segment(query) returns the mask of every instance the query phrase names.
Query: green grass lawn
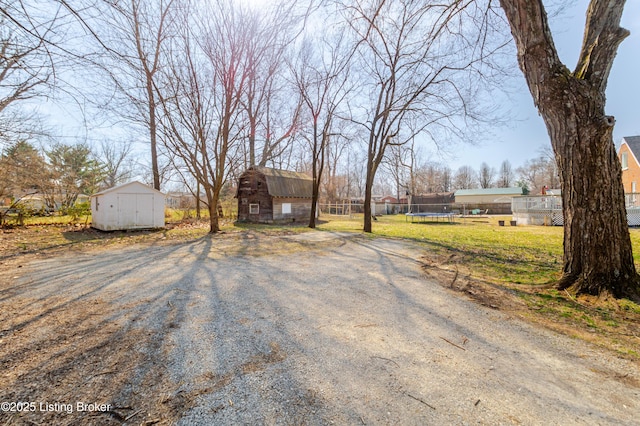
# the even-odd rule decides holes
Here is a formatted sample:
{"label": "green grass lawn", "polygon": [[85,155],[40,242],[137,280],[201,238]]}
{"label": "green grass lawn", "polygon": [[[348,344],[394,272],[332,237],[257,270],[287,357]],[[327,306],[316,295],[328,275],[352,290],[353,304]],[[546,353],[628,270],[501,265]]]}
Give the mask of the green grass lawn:
{"label": "green grass lawn", "polygon": [[[409,239],[423,244],[437,255],[453,256],[456,262],[465,264],[479,276],[502,282],[522,283],[539,285],[549,283],[557,279],[562,259],[562,227],[525,226],[509,227],[509,217],[497,217],[457,220],[453,223],[441,222],[406,222],[404,215],[379,217],[373,224],[373,235]],[[321,225],[321,229],[358,231],[362,229],[361,217],[349,220],[332,219]],[[506,220],[508,226],[498,226],[498,220]]]}
{"label": "green grass lawn", "polygon": [[[563,228],[555,226],[509,226],[510,216],[493,216],[486,218],[476,218],[456,219],[454,223],[442,222],[407,222],[404,215],[380,216],[373,224],[373,235],[409,239],[423,244],[436,255],[453,256],[456,262],[465,264],[478,276],[498,282],[506,282],[518,284],[538,285],[551,283],[558,279],[562,266],[563,244]],[[361,215],[350,219],[331,217],[324,217],[319,229],[341,231],[361,232],[363,224]],[[640,271],[640,230],[631,228],[630,233],[634,249],[636,263]],[[506,220],[506,226],[499,226],[498,220]]]}

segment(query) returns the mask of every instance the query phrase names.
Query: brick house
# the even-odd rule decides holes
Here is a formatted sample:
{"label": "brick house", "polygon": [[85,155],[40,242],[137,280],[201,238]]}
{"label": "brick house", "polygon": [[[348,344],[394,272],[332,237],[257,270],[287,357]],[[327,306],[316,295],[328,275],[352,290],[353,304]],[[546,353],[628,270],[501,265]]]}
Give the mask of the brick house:
{"label": "brick house", "polygon": [[633,136],[629,137],[623,137],[618,156],[622,166],[622,176],[624,191],[627,194],[640,192],[640,163],[640,136]]}

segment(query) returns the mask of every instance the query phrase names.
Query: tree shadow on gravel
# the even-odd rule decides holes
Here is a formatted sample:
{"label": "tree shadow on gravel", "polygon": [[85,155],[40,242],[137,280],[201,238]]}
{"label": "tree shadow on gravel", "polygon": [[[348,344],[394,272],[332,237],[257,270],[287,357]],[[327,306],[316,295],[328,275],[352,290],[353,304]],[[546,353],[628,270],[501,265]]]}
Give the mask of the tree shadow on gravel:
{"label": "tree shadow on gravel", "polygon": [[[180,278],[190,271],[181,268],[184,258],[198,256],[211,250],[211,239],[204,239],[185,250],[179,246],[108,252],[71,259],[49,259],[35,263],[17,286],[1,286],[0,291],[0,368],[1,374],[0,397],[1,401],[33,401],[38,404],[34,412],[2,413],[0,422],[12,424],[118,424],[129,422],[175,421],[184,408],[173,396],[173,384],[167,376],[168,337],[183,322],[190,292],[190,283]],[[77,402],[105,404],[106,411],[77,411]],[[60,404],[53,410],[46,411],[48,402]],[[197,268],[198,262],[189,261],[188,266]],[[67,404],[71,404],[71,412],[64,410]],[[45,403],[43,412],[39,402]]]}
{"label": "tree shadow on gravel", "polygon": [[[508,351],[496,330],[477,324],[511,320],[492,311],[450,298],[445,291],[424,279],[415,256],[407,256],[406,246],[398,242],[352,239],[328,246],[303,245],[309,250],[280,251],[279,246],[299,243],[261,235],[235,236],[232,243],[209,235],[189,243],[170,246],[126,247],[35,261],[28,265],[16,285],[0,284],[0,401],[56,402],[73,405],[74,412],[44,411],[0,414],[1,424],[317,424],[454,423],[479,411],[498,413],[510,403],[511,417],[497,415],[488,419],[517,420],[519,415],[542,405],[554,407],[557,400],[570,401],[580,385],[568,386],[560,380],[542,383],[553,390],[554,400],[531,378],[548,369],[548,349],[537,349],[540,338],[524,326],[521,337],[513,337]],[[77,401],[109,404],[108,411],[75,412]],[[588,359],[561,363],[567,374],[586,368]],[[513,383],[498,377],[506,368],[520,370],[521,378]],[[274,249],[260,256],[250,255],[255,245]],[[585,407],[567,402],[570,412],[582,415]],[[602,412],[602,404],[587,396],[593,411]],[[457,392],[454,405],[448,404],[450,392]],[[467,309],[475,315],[471,320],[462,318]],[[604,414],[599,420],[615,422]],[[484,382],[497,383],[487,390]]]}

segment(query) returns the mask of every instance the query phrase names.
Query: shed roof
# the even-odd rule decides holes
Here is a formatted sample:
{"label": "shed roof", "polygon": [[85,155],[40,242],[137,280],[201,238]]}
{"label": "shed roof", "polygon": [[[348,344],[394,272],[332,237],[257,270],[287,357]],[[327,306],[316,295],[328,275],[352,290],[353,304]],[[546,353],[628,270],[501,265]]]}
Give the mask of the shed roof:
{"label": "shed roof", "polygon": [[307,175],[302,173],[264,167],[253,166],[246,171],[254,170],[261,173],[265,176],[269,193],[272,197],[293,198],[311,198],[313,190],[313,179]]}
{"label": "shed roof", "polygon": [[515,195],[522,195],[522,187],[511,187],[509,188],[493,188],[471,189],[462,189],[455,192],[455,197],[464,196],[471,196],[494,195],[500,196]]}
{"label": "shed roof", "polygon": [[110,188],[104,190],[91,195],[93,197],[101,195],[112,192],[125,190],[133,190],[137,188],[146,192],[156,192],[159,194],[164,196],[163,193],[153,188],[138,181],[134,181],[123,184]]}

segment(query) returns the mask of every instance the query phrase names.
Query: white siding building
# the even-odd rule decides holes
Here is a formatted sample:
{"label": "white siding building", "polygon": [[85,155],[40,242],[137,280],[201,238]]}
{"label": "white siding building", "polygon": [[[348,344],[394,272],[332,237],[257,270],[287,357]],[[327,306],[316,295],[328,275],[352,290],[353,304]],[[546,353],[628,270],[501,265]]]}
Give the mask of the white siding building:
{"label": "white siding building", "polygon": [[455,191],[455,203],[460,204],[466,203],[471,204],[475,203],[478,204],[511,203],[511,199],[516,196],[521,196],[524,190],[520,187],[511,187],[509,188],[496,188],[474,189],[463,189]]}
{"label": "white siding building", "polygon": [[104,231],[156,228],[161,228],[165,226],[164,216],[165,204],[165,197],[163,193],[139,182],[135,181],[102,191],[91,196],[92,227]]}

